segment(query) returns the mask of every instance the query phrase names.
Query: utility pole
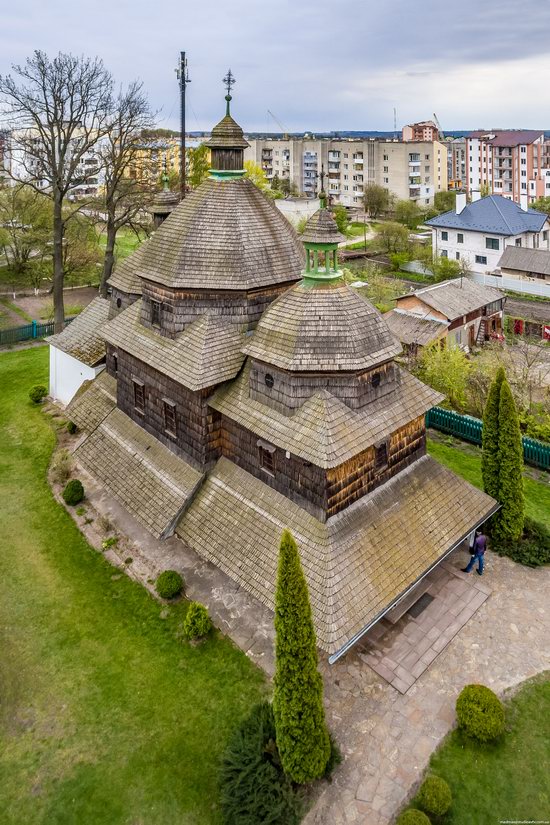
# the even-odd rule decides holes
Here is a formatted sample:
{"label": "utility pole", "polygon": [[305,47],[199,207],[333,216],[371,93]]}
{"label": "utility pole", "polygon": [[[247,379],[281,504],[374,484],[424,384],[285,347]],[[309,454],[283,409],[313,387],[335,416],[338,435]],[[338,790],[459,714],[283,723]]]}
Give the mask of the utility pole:
{"label": "utility pole", "polygon": [[186,192],[186,110],[185,104],[186,90],[186,86],[190,81],[188,74],[187,61],[185,52],[181,50],[179,66],[175,70],[178,78],[180,89],[180,189],[181,199],[185,198]]}

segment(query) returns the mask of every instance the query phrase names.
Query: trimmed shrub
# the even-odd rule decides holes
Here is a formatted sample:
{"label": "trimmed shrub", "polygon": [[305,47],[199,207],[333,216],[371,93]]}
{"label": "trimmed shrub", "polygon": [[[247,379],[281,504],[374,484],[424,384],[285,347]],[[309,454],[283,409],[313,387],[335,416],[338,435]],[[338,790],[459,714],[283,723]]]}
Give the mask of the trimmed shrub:
{"label": "trimmed shrub", "polygon": [[305,784],[323,776],[329,760],[331,747],[325,720],[323,702],[323,683],[317,668],[317,649],[307,584],[301,565],[297,545],[289,531],[285,530],[281,539],[275,603],[276,667],[274,682],[273,708],[276,730],[277,743],[284,771],[294,782]]}
{"label": "trimmed shrub", "polygon": [[70,477],[72,465],[72,460],[68,450],[60,450],[53,458],[51,470],[51,476],[54,483],[63,484],[67,482]]}
{"label": "trimmed shrub", "polygon": [[500,366],[490,386],[483,414],[481,466],[484,490],[488,494],[495,498],[498,496],[499,478],[499,411],[501,387],[505,377],[504,369]]}
{"label": "trimmed shrub", "polygon": [[502,704],[494,692],[484,685],[472,684],[463,688],[456,702],[456,712],[459,726],[470,736],[481,742],[489,742],[502,735],[505,728],[505,716]]}
{"label": "trimmed shrub", "polygon": [[524,527],[524,514],[523,449],[520,429],[516,406],[508,383],[506,379],[501,384],[499,411],[499,485],[497,499],[502,507],[491,519],[491,533],[494,545],[517,541],[521,538]]}
{"label": "trimmed shrub", "polygon": [[80,503],[84,497],[84,489],[82,483],[77,479],[73,479],[68,482],[63,491],[62,495],[65,502],[70,506],[74,506]]}
{"label": "trimmed shrub", "polygon": [[67,425],[66,426],[67,431],[71,434],[75,434],[77,431],[77,425],[72,421],[68,421]]}
{"label": "trimmed shrub", "polygon": [[419,807],[428,813],[438,816],[442,816],[451,808],[452,796],[450,788],[447,782],[442,778],[435,776],[428,776],[422,784],[415,800]]}
{"label": "trimmed shrub", "polygon": [[426,814],[419,810],[410,808],[401,813],[396,822],[396,825],[430,825],[430,820]]}
{"label": "trimmed shrub", "polygon": [[41,403],[44,397],[46,397],[48,393],[47,388],[41,385],[34,385],[29,392],[29,397],[31,401],[35,404]]}
{"label": "trimmed shrub", "polygon": [[171,599],[177,597],[182,591],[184,587],[184,582],[182,577],[178,572],[171,570],[165,570],[158,577],[155,585],[157,594],[162,598],[167,599]]}
{"label": "trimmed shrub", "polygon": [[302,799],[282,769],[275,741],[275,727],[272,707],[266,700],[254,707],[248,716],[232,734],[222,759],[220,778],[221,791],[220,796],[222,822],[227,825],[298,825],[305,811]]}
{"label": "trimmed shrub", "polygon": [[550,532],[545,525],[526,516],[524,524],[523,536],[517,541],[499,545],[494,549],[498,554],[506,556],[519,563],[531,567],[535,567],[550,563]]}
{"label": "trimmed shrub", "polygon": [[190,602],[183,624],[183,633],[186,639],[191,640],[196,640],[204,637],[209,633],[212,628],[212,622],[205,606],[197,602]]}

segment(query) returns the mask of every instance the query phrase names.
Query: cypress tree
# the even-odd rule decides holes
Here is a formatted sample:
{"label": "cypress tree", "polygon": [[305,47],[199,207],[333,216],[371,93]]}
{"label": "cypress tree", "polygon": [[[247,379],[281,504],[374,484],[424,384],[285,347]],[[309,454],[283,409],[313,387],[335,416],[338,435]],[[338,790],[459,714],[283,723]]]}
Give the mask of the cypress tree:
{"label": "cypress tree", "polygon": [[284,772],[294,781],[301,784],[315,780],[324,774],[330,755],[330,742],[324,715],[322,678],[317,669],[317,651],[307,584],[301,565],[297,545],[289,531],[285,530],[281,539],[275,604],[276,666],[273,703],[277,745]]}
{"label": "cypress tree", "polygon": [[502,508],[494,515],[491,532],[494,540],[502,545],[519,540],[522,536],[524,524],[523,446],[516,406],[508,383],[505,378],[501,383],[499,410],[499,448],[498,452],[499,470],[499,485],[497,498]]}
{"label": "cypress tree", "polygon": [[491,384],[484,410],[482,433],[482,452],[481,465],[484,491],[491,496],[498,499],[499,481],[499,412],[501,385],[505,378],[504,369],[500,366]]}

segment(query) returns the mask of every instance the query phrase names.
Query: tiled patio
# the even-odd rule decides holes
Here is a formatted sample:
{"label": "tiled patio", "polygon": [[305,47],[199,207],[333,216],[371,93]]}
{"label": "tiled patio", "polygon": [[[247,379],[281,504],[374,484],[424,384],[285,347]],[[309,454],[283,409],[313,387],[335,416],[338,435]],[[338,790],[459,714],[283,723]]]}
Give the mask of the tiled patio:
{"label": "tiled patio", "polygon": [[430,603],[414,618],[414,603],[394,625],[384,619],[369,632],[359,646],[359,657],[402,694],[406,693],[415,682],[489,597],[491,590],[476,573],[464,574],[449,562],[444,562],[426,577],[419,592],[424,600]]}

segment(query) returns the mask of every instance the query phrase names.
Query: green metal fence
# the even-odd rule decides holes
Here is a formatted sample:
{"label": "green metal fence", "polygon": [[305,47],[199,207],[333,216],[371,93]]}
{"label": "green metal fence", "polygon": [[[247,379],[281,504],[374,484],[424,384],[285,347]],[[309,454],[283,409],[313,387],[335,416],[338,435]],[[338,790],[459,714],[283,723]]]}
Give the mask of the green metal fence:
{"label": "green metal fence", "polygon": [[[54,321],[42,322],[33,320],[30,324],[18,327],[0,330],[0,346],[18,343],[23,341],[43,338],[53,334],[54,330]],[[66,324],[70,323],[74,318],[70,317],[65,320]]]}
{"label": "green metal fence", "polygon": [[[451,434],[463,440],[468,441],[477,445],[481,445],[482,437],[482,421],[472,416],[464,415],[438,407],[433,407],[426,414],[426,426]],[[525,463],[546,470],[550,470],[550,446],[534,439],[525,436],[522,438]]]}

